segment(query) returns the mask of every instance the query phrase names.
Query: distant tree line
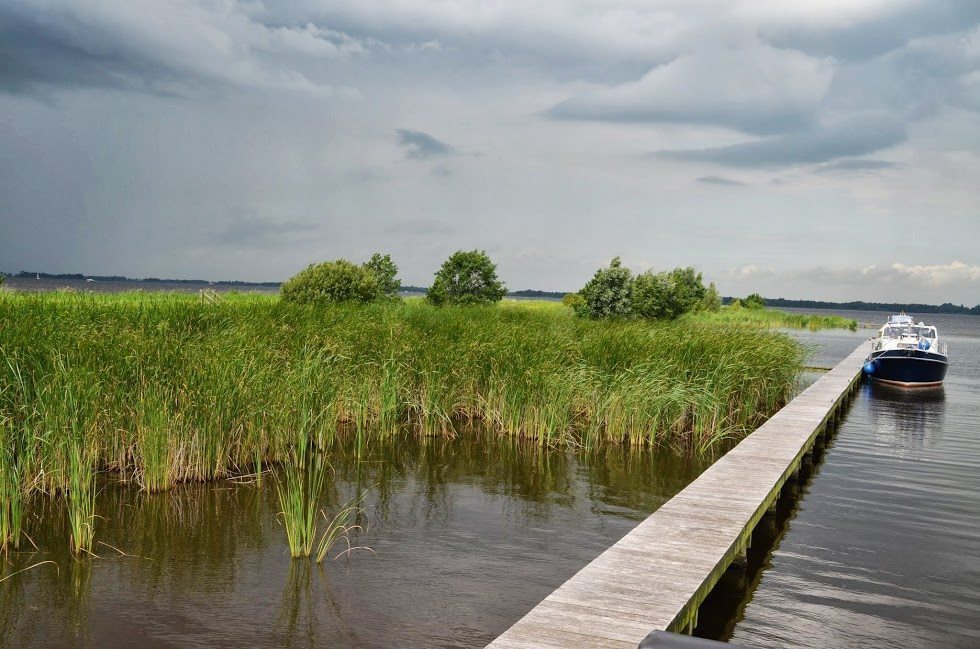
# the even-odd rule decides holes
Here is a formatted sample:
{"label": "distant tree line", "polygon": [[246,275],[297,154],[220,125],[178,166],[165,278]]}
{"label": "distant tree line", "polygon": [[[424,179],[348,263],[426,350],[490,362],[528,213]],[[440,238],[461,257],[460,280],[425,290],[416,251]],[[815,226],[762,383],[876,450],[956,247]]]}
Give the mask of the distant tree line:
{"label": "distant tree line", "polygon": [[[980,315],[980,305],[968,307],[947,302],[940,305],[934,305],[914,303],[886,303],[859,301],[843,302],[836,302],[812,300],[797,300],[781,298],[766,298],[766,305],[774,307],[827,309],[899,312],[951,314]],[[727,304],[734,299],[726,297],[723,301]]]}
{"label": "distant tree line", "polygon": [[246,287],[251,286],[274,287],[280,286],[280,282],[253,282],[234,280],[217,281],[211,282],[207,280],[193,279],[164,279],[152,277],[144,278],[132,278],[124,276],[114,275],[107,276],[101,275],[88,275],[77,273],[63,273],[59,274],[39,272],[22,271],[7,276],[10,277],[24,279],[33,279],[37,278],[59,280],[76,280],[83,281],[90,279],[101,282],[165,283],[169,283],[189,285],[208,285],[237,286]]}
{"label": "distant tree line", "polygon": [[[634,276],[615,258],[609,268],[603,269],[582,290],[572,293],[544,291],[528,289],[503,293],[508,296],[547,299],[560,299],[576,308],[577,313],[591,317],[673,317],[689,309],[712,309],[715,303],[749,308],[776,307],[899,312],[980,315],[980,304],[970,307],[947,302],[940,305],[912,303],[886,303],[861,301],[839,302],[777,298],[764,298],[756,292],[744,298],[720,297],[712,284],[704,288],[700,275],[690,268],[655,274],[648,272]],[[78,273],[52,273],[21,271],[14,274],[0,273],[0,283],[6,278],[23,279],[84,280],[91,279],[102,282],[167,283],[186,285],[207,285],[274,288],[284,286],[279,282],[253,282],[234,280],[212,282],[196,279],[133,278],[116,275],[86,275]],[[431,290],[427,287],[398,285],[392,294],[397,268],[389,255],[376,254],[362,266],[376,265],[372,272],[380,272],[384,277],[375,278],[375,290],[389,297],[400,292],[426,294]],[[493,268],[495,277],[495,267],[483,251],[469,251],[483,255]],[[593,304],[588,310],[583,310],[580,299]],[[694,297],[699,295],[704,302],[698,304]],[[484,296],[494,296],[494,290]]]}

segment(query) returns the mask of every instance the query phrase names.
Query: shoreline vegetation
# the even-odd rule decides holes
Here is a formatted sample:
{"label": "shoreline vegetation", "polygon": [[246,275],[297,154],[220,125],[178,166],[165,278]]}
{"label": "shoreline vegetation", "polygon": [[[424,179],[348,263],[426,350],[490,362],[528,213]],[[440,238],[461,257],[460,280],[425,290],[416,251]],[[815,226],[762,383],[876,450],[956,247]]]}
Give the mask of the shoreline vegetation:
{"label": "shoreline vegetation", "polygon": [[185,294],[141,293],[116,294],[6,292],[0,295],[0,534],[3,546],[18,546],[25,503],[34,493],[64,497],[71,512],[71,543],[76,552],[90,549],[92,541],[92,489],[96,474],[108,474],[150,492],[167,490],[176,483],[257,474],[272,465],[285,465],[308,445],[329,449],[337,436],[352,436],[355,449],[396,434],[455,435],[460,425],[473,420],[497,434],[527,438],[541,445],[595,449],[608,444],[672,444],[701,451],[754,429],[790,397],[805,360],[805,349],[787,336],[717,314],[689,314],[673,321],[582,319],[561,303],[514,301],[494,306],[435,307],[420,299],[307,307],[262,294],[229,295],[214,304]]}
{"label": "shoreline vegetation", "polygon": [[376,253],[361,265],[342,259],[312,264],[281,285],[280,294],[184,293],[1,292],[0,302],[0,550],[20,547],[27,501],[40,495],[60,498],[66,509],[72,553],[93,553],[98,478],[134,484],[146,492],[163,492],[182,482],[230,478],[260,481],[271,468],[291,556],[323,560],[333,545],[359,528],[350,519],[358,504],[352,502],[331,519],[318,507],[330,472],[329,455],[340,440],[359,458],[375,443],[402,435],[453,436],[475,423],[492,434],[544,446],[595,450],[608,445],[647,446],[666,444],[702,453],[753,430],[787,401],[798,383],[808,351],[773,327],[857,326],[854,321],[765,311],[765,299],[756,293],[723,309],[714,283],[706,287],[694,267],[634,274],[616,257],[579,291],[558,302],[500,302],[507,292],[485,250],[460,251],[445,259],[424,299],[401,300],[397,266],[388,254]]}
{"label": "shoreline vegetation", "polygon": [[[89,279],[93,279],[93,290],[101,285],[122,284],[144,284],[148,291],[160,291],[159,287],[171,284],[185,287],[189,290],[214,289],[245,292],[255,290],[270,292],[278,290],[283,283],[278,281],[255,282],[235,280],[212,281],[197,279],[134,278],[119,276],[86,275],[77,273],[40,273],[22,271],[5,275],[19,289],[28,288],[21,283],[38,278],[51,281],[61,280],[79,282],[85,282]],[[834,310],[876,311],[894,313],[901,311],[919,314],[941,314],[980,315],[980,304],[970,307],[947,302],[939,305],[914,303],[888,303],[864,301],[837,302],[820,300],[777,298],[765,298],[766,305],[772,308],[790,308]],[[548,291],[532,289],[507,291],[506,297],[548,300],[560,300],[570,293],[565,291]],[[402,294],[424,296],[429,288],[424,286],[404,285],[399,288]],[[723,304],[727,305],[739,298],[726,296],[721,298]],[[125,286],[121,292],[133,289]]]}

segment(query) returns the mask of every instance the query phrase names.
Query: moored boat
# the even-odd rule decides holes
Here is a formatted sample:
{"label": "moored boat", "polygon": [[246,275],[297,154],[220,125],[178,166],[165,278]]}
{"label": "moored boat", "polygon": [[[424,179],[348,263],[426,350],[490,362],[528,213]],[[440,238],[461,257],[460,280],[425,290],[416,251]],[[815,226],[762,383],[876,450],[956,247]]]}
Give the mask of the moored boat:
{"label": "moored boat", "polygon": [[864,365],[864,372],[876,381],[906,387],[919,387],[941,385],[944,379],[948,368],[948,356],[946,343],[940,341],[936,327],[916,322],[911,316],[903,313],[891,316],[872,341],[872,350]]}

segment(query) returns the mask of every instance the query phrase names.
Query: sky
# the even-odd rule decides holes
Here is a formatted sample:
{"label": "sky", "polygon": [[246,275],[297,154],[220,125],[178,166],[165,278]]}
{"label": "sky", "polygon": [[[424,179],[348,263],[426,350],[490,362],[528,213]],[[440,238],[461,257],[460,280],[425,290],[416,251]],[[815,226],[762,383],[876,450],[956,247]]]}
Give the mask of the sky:
{"label": "sky", "polygon": [[457,249],[485,249],[510,289],[576,290],[615,255],[637,272],[693,265],[725,295],[847,300],[980,304],[980,1],[952,0],[596,0],[389,0],[18,0],[0,3],[0,270],[261,281],[283,280],[311,263],[341,257],[361,262],[377,250],[392,254],[405,284],[428,285],[441,262]]}

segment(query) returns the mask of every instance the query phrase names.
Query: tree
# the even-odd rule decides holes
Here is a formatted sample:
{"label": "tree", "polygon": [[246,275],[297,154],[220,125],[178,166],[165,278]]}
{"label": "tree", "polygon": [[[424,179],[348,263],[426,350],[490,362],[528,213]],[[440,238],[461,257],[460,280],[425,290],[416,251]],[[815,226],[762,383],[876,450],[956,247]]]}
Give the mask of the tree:
{"label": "tree", "polygon": [[711,282],[707,288],[704,295],[695,310],[713,312],[720,310],[722,303],[722,299],[718,291],[714,282]]}
{"label": "tree", "polygon": [[676,268],[670,271],[670,277],[673,282],[673,298],[679,310],[679,315],[695,309],[705,296],[706,290],[702,282],[702,274],[698,272],[691,266],[684,268]]}
{"label": "tree", "polygon": [[646,271],[635,278],[632,288],[631,300],[633,315],[644,318],[665,318],[672,319],[680,315],[682,311],[676,297],[676,284],[674,279],[669,273],[663,272],[655,274],[651,271]]}
{"label": "tree", "polygon": [[446,260],[436,274],[432,285],[427,294],[427,301],[440,306],[448,304],[457,305],[490,304],[500,301],[506,293],[506,287],[497,279],[496,266],[484,251],[474,250],[470,251],[457,251]]}
{"label": "tree", "polygon": [[749,309],[763,309],[766,305],[765,299],[758,293],[753,293],[742,300],[742,306]]}
{"label": "tree", "polygon": [[317,304],[347,302],[368,302],[378,297],[378,282],[374,273],[363,266],[357,265],[343,259],[309,265],[282,285],[281,294],[283,300],[304,304]]}
{"label": "tree", "polygon": [[382,255],[379,253],[374,253],[368,262],[363,263],[363,267],[374,274],[377,284],[377,290],[379,297],[386,298],[397,298],[402,283],[397,278],[398,268],[394,263],[389,254]]}
{"label": "tree", "polygon": [[595,318],[622,318],[629,317],[632,313],[632,295],[633,279],[631,271],[627,268],[622,267],[620,258],[616,257],[611,260],[608,268],[601,268],[597,270],[593,277],[579,292],[584,301],[576,312],[580,315]]}
{"label": "tree", "polygon": [[636,316],[647,318],[660,318],[673,319],[690,311],[700,309],[704,303],[708,291],[702,283],[702,275],[689,266],[655,274],[651,271],[647,271],[637,276],[634,282],[632,294],[633,311]]}

